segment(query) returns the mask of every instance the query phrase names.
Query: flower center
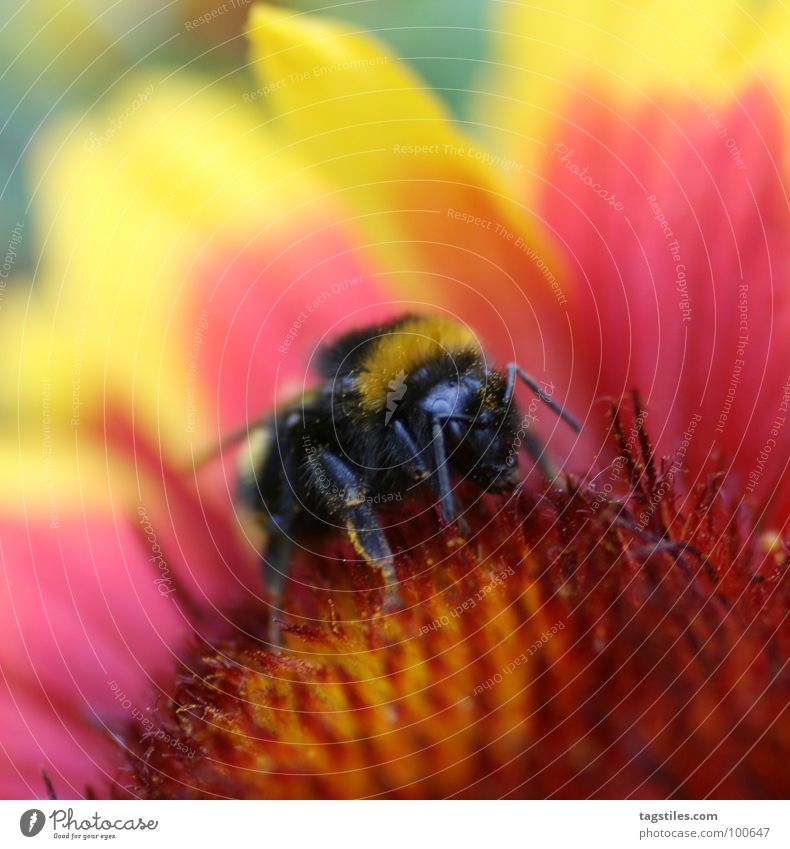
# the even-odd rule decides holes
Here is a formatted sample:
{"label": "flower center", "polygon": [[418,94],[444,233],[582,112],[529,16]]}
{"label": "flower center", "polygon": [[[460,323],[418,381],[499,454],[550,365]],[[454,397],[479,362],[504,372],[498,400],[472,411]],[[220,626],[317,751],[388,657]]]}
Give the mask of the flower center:
{"label": "flower center", "polygon": [[777,720],[788,713],[788,553],[780,537],[751,534],[747,518],[731,509],[715,475],[681,500],[676,479],[656,464],[639,415],[628,428],[616,417],[619,476],[611,491],[570,480],[546,492],[528,483],[508,497],[494,498],[469,490],[469,536],[462,540],[452,528],[438,531],[433,509],[414,509],[390,530],[404,607],[384,616],[380,576],[369,567],[337,558],[339,542],[295,567],[282,600],[283,649],[266,646],[266,610],[238,610],[236,637],[198,645],[176,678],[171,700],[152,711],[152,726],[128,730],[128,763],[117,784],[137,796],[182,798],[473,797],[772,796],[790,755],[790,728]]}

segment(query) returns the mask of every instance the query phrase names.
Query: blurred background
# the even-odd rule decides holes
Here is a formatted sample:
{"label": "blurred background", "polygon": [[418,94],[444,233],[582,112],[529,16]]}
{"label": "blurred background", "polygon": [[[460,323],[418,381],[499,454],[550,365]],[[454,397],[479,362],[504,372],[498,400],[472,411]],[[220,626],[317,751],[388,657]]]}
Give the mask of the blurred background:
{"label": "blurred background", "polygon": [[[0,170],[0,233],[13,234],[19,222],[25,222],[25,237],[14,241],[14,267],[8,285],[29,280],[37,262],[36,245],[41,243],[27,218],[37,181],[30,164],[36,138],[65,112],[87,118],[138,72],[151,65],[196,74],[203,72],[246,90],[255,87],[247,68],[247,45],[242,31],[252,0],[179,0],[163,3],[146,0],[44,0],[21,2],[3,1],[0,49],[6,59],[0,79]],[[350,21],[375,33],[418,70],[431,86],[440,91],[458,118],[464,119],[470,83],[485,68],[487,0],[356,0],[334,4],[312,0],[295,0],[279,4],[305,12],[321,11]]]}

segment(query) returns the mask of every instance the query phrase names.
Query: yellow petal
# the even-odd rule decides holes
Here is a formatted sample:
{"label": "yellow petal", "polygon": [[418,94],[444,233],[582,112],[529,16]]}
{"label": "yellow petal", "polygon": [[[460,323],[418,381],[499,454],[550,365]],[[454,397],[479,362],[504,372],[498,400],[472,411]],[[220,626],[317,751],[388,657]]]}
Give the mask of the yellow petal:
{"label": "yellow petal", "polygon": [[357,211],[355,223],[367,248],[397,293],[422,301],[449,304],[475,303],[475,317],[490,309],[489,297],[500,311],[512,307],[519,292],[540,299],[551,287],[527,250],[539,244],[543,263],[553,266],[556,277],[563,275],[547,239],[511,192],[513,174],[525,171],[521,159],[499,159],[457,129],[441,102],[404,63],[374,39],[343,24],[259,4],[252,9],[249,26],[253,66],[260,87],[247,95],[271,116],[269,125],[284,143],[336,187],[342,201]]}
{"label": "yellow petal", "polygon": [[496,67],[485,87],[487,92],[481,111],[485,124],[497,128],[496,142],[503,155],[521,155],[531,163],[542,150],[549,127],[555,127],[558,115],[573,120],[566,107],[577,90],[603,92],[614,109],[612,120],[616,121],[619,107],[647,102],[659,92],[681,100],[692,97],[710,110],[738,96],[747,80],[760,77],[783,85],[790,72],[790,14],[781,3],[741,3],[704,0],[690,4],[681,0],[650,0],[633,4],[605,0],[559,0],[548,5],[523,2],[496,4],[492,26]]}
{"label": "yellow petal", "polygon": [[80,408],[80,369],[77,361],[62,356],[52,334],[52,316],[44,313],[37,298],[19,284],[4,300],[0,314],[0,362],[3,366],[0,387],[0,488],[3,493],[3,510],[6,515],[37,517],[44,515],[51,528],[58,528],[62,514],[80,505],[87,510],[107,497],[106,477],[102,472],[104,458],[97,444],[76,439]]}

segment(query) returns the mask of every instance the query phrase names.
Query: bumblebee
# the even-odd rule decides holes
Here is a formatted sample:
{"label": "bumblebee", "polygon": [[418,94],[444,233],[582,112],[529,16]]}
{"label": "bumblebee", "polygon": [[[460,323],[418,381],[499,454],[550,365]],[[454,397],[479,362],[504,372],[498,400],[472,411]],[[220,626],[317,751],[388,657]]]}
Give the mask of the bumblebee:
{"label": "bumblebee", "polygon": [[477,337],[468,327],[443,317],[406,315],[387,323],[351,331],[319,350],[318,367],[322,380],[317,387],[281,407],[252,430],[239,485],[240,502],[259,516],[268,539],[261,556],[266,581],[276,601],[280,594],[294,544],[338,528],[345,532],[360,558],[380,569],[386,586],[385,609],[398,606],[392,550],[375,514],[392,501],[403,502],[417,489],[432,493],[443,523],[463,522],[453,491],[453,479],[463,478],[492,494],[511,491],[517,482],[519,437],[547,478],[555,475],[540,440],[525,427],[513,397],[517,377],[524,381],[541,400],[578,432],[579,424],[529,375],[513,362],[500,371],[489,367]]}

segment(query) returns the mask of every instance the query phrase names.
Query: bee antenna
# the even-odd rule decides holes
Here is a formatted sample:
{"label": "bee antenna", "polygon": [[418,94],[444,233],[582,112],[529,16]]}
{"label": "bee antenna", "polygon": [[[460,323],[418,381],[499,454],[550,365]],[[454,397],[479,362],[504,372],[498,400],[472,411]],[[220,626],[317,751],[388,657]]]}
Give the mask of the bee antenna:
{"label": "bee antenna", "polygon": [[581,426],[577,420],[543,390],[534,378],[515,363],[508,363],[507,370],[506,402],[510,402],[513,392],[516,374],[528,387],[534,391],[541,400],[577,433],[581,432]]}

